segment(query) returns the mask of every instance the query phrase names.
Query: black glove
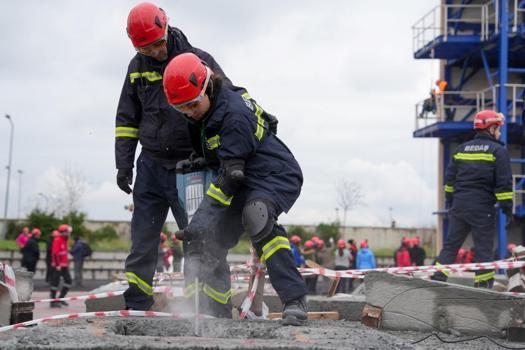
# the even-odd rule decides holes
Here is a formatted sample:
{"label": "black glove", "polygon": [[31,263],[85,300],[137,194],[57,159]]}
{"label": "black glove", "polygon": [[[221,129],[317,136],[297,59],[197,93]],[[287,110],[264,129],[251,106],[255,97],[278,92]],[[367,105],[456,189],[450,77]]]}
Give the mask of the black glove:
{"label": "black glove", "polygon": [[117,183],[119,188],[123,191],[128,194],[129,194],[133,191],[129,185],[131,185],[133,180],[133,169],[129,168],[131,169],[118,169],[117,178]]}
{"label": "black glove", "polygon": [[175,231],[175,236],[178,240],[183,241],[190,239],[190,238],[185,229],[183,229],[176,232]]}

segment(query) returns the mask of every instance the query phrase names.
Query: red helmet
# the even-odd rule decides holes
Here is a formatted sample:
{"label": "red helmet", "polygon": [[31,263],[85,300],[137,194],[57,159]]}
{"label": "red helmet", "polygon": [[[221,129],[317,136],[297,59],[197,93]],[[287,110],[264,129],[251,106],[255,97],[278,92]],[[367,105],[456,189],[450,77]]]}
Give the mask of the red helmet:
{"label": "red helmet", "polygon": [[492,110],[484,110],[477,113],[474,119],[474,129],[486,129],[493,125],[501,126],[505,123],[505,118],[503,114]]}
{"label": "red helmet", "polygon": [[33,228],[32,232],[30,233],[33,235],[37,237],[40,237],[41,233],[41,230],[38,228]]}
{"label": "red helmet", "polygon": [[368,242],[366,240],[362,240],[364,241],[361,241],[360,246],[362,248],[368,248]]}
{"label": "red helmet", "polygon": [[307,248],[313,248],[314,244],[311,240],[307,240],[304,244],[304,247]]}
{"label": "red helmet", "polygon": [[317,245],[319,249],[323,248],[324,246],[324,241],[322,239],[318,239],[317,241]]}
{"label": "red helmet", "polygon": [[301,240],[300,236],[297,235],[293,235],[290,239],[291,242],[295,244],[298,244],[302,241]]}
{"label": "red helmet", "polygon": [[169,104],[174,105],[179,105],[191,102],[200,96],[204,88],[206,87],[212,72],[199,57],[192,53],[183,53],[172,59],[165,69],[163,81],[165,95]]}
{"label": "red helmet", "polygon": [[162,9],[151,3],[144,2],[132,8],[128,16],[127,23],[127,33],[135,48],[147,46],[163,38],[167,32],[167,25],[168,19],[166,14]]}
{"label": "red helmet", "polygon": [[61,224],[58,228],[58,230],[60,233],[65,232],[70,232],[70,226],[66,224]]}
{"label": "red helmet", "polygon": [[346,247],[346,243],[343,239],[339,239],[337,243],[337,247],[340,248],[344,248]]}

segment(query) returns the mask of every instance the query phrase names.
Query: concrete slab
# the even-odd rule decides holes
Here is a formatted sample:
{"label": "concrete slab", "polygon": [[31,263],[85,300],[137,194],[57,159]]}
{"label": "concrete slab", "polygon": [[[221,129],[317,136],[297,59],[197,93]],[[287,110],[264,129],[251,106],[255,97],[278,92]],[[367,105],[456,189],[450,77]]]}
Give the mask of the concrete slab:
{"label": "concrete slab", "polygon": [[50,323],[26,330],[15,330],[0,334],[0,341],[4,350],[45,349],[53,349],[57,350],[87,348],[101,350],[112,349],[275,349],[417,349],[408,341],[395,336],[354,323],[342,321],[310,321],[306,327],[282,327],[279,321],[238,321],[213,319],[202,321],[201,336],[196,338],[193,334],[193,324],[188,320],[152,319],[129,318],[124,319],[68,320]]}
{"label": "concrete slab", "polygon": [[366,275],[365,283],[366,303],[383,309],[379,328],[395,330],[438,331],[449,333],[484,335],[495,337],[505,337],[505,329],[512,327],[523,327],[525,316],[525,298],[520,298],[486,290],[402,276],[396,276],[379,272],[374,272]]}

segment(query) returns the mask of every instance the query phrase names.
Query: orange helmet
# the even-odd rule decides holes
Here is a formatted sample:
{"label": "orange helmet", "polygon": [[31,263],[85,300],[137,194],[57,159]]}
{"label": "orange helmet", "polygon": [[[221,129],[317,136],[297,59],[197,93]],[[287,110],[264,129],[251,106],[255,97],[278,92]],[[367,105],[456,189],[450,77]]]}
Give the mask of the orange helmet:
{"label": "orange helmet", "polygon": [[344,248],[346,247],[346,243],[343,239],[339,239],[337,243],[337,247],[340,248]]}
{"label": "orange helmet", "polygon": [[166,14],[162,9],[151,3],[144,2],[133,7],[128,15],[127,24],[127,33],[132,42],[133,46],[136,48],[148,46],[162,39],[165,39],[167,32],[167,25],[168,19]]}
{"label": "orange helmet", "polygon": [[295,243],[293,244],[298,244],[302,241],[301,240],[300,236],[296,235],[294,235],[290,238],[290,242]]}
{"label": "orange helmet", "polygon": [[505,120],[505,116],[501,113],[491,110],[484,110],[477,113],[474,119],[474,129],[478,129],[481,130],[486,129],[493,125],[503,126]]}
{"label": "orange helmet", "polygon": [[307,240],[304,244],[304,247],[307,248],[313,248],[314,244],[311,240]]}

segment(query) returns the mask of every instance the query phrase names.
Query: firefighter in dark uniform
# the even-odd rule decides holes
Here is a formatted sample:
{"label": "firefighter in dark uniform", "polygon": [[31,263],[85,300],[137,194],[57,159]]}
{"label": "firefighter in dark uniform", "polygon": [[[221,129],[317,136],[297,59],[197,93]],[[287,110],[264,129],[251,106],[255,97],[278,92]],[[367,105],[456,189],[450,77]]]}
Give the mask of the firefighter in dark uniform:
{"label": "firefighter in dark uniform", "polygon": [[[129,287],[124,295],[127,309],[148,310],[153,304],[152,281],[156,265],[160,233],[170,207],[179,228],[184,228],[187,224],[187,216],[178,199],[177,193],[175,168],[178,161],[188,158],[193,149],[190,138],[191,131],[184,119],[177,116],[181,114],[169,106],[162,89],[162,76],[169,59],[185,52],[191,52],[208,62],[214,71],[224,74],[212,56],[205,51],[192,47],[183,33],[178,29],[168,25],[168,19],[164,11],[151,3],[141,3],[130,11],[127,23],[127,32],[137,53],[130,62],[117,110],[115,151],[117,172],[117,184],[126,193],[131,193],[135,152],[139,140],[142,146],[142,151],[137,160],[137,174],[133,191],[134,210],[131,224],[132,248],[125,265]],[[276,129],[277,120],[272,116],[272,125]],[[245,92],[242,88],[232,87],[241,93]],[[225,83],[231,86],[231,81],[225,77]]]}
{"label": "firefighter in dark uniform", "polygon": [[[487,262],[492,260],[492,255],[496,224],[496,211],[495,204],[497,203],[509,220],[512,219],[512,174],[509,156],[504,144],[499,141],[500,135],[500,129],[506,118],[500,113],[489,110],[485,110],[478,113],[474,119],[474,128],[477,132],[474,139],[460,145],[453,156],[447,170],[445,190],[447,205],[450,209],[449,233],[443,248],[436,261],[436,265],[449,264],[454,263],[458,251],[464,242],[468,233],[472,232],[476,262]],[[492,288],[494,280],[494,270],[477,270],[475,278],[475,287]],[[432,279],[446,282],[448,272],[444,270],[433,274]]]}
{"label": "firefighter in dark uniform", "polygon": [[[283,228],[277,224],[277,218],[283,212],[288,212],[300,194],[303,179],[300,167],[286,145],[271,132],[263,116],[264,112],[258,105],[223,85],[220,77],[194,54],[188,53],[175,57],[167,66],[164,77],[164,88],[168,101],[172,106],[194,122],[200,128],[202,150],[209,167],[218,171],[218,175],[211,185],[188,227],[177,234],[187,242],[185,266],[186,292],[188,296],[201,291],[204,311],[218,317],[231,317],[229,268],[226,259],[227,251],[237,243],[240,235],[245,232],[249,235],[261,260],[266,263],[272,284],[284,305],[283,323],[289,325],[302,325],[307,321],[306,297],[306,286],[295,266],[289,241]],[[195,285],[196,276],[202,284]]]}

